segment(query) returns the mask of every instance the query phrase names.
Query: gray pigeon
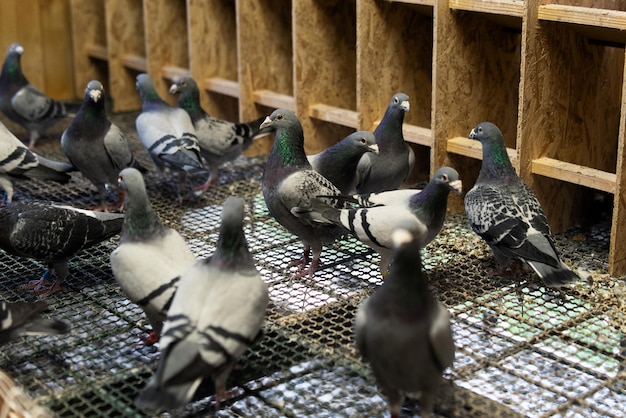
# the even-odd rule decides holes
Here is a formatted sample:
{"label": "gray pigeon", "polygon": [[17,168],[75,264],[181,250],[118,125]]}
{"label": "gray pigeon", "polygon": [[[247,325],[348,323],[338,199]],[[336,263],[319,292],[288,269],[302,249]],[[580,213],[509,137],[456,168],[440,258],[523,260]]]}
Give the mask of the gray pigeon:
{"label": "gray pigeon", "polygon": [[382,392],[388,399],[391,417],[399,417],[404,395],[420,392],[421,416],[430,416],[444,369],[452,365],[455,351],[449,313],[431,294],[427,278],[422,269],[420,249],[421,231],[403,222],[396,227],[392,235],[394,249],[394,262],[384,282],[358,309],[354,325],[356,346],[365,361],[369,362]]}
{"label": "gray pigeon", "polygon": [[40,300],[33,302],[26,302],[22,301],[14,302],[10,302],[4,301],[0,302],[0,345],[5,344],[16,339],[22,335],[48,335],[64,334],[69,332],[71,327],[67,322],[53,319],[40,318],[40,314],[47,309],[48,305],[45,301]]}
{"label": "gray pigeon", "polygon": [[195,188],[196,194],[200,194],[216,183],[218,176],[218,168],[224,164],[234,160],[242,154],[252,143],[255,138],[265,133],[259,129],[264,118],[244,123],[235,123],[212,117],[203,110],[200,103],[200,94],[196,82],[190,77],[180,77],[170,87],[170,93],[179,95],[177,105],[188,112],[195,128],[202,156],[209,166],[210,176],[204,184]]}
{"label": "gray pigeon", "polygon": [[541,278],[546,286],[557,287],[563,286],[580,278],[562,262],[557,252],[547,219],[534,193],[518,176],[509,159],[501,131],[492,122],[482,122],[469,133],[469,138],[477,140],[482,144],[483,154],[481,170],[474,186],[465,196],[465,207],[471,228],[490,246],[497,261],[502,265],[512,259],[519,259],[531,267]]}
{"label": "gray pigeon", "polygon": [[[124,216],[120,214],[96,212],[53,203],[34,201],[19,201],[7,206],[0,207],[0,248],[12,255],[30,258],[46,262],[49,267],[41,279],[32,281],[25,286],[41,296],[47,296],[61,289],[61,285],[69,273],[67,261],[78,252],[93,246],[121,232]],[[57,277],[53,282],[48,281],[55,272]]]}
{"label": "gray pigeon", "polygon": [[188,174],[198,174],[207,172],[201,160],[200,151],[195,129],[189,115],[185,110],[171,106],[160,98],[150,77],[146,74],[138,74],[136,85],[142,99],[142,110],[136,120],[136,128],[140,140],[149,153],[156,166],[161,170],[170,169],[180,175],[179,194],[179,199],[181,198],[180,187],[185,180]]}
{"label": "gray pigeon", "polygon": [[64,103],[52,99],[29,83],[22,71],[21,64],[21,57],[24,52],[22,45],[15,43],[9,47],[0,75],[0,110],[10,119],[27,129],[29,134],[29,148],[33,149],[37,140],[41,136],[52,126],[69,115]]}
{"label": "gray pigeon", "polygon": [[340,191],[342,195],[347,195],[355,192],[356,183],[357,181],[356,174],[357,166],[361,158],[366,153],[371,152],[378,153],[378,148],[374,134],[368,131],[358,131],[351,134],[332,146],[317,154],[306,156],[313,169],[321,174],[332,182]]}
{"label": "gray pigeon", "polygon": [[75,117],[61,136],[61,147],[70,161],[83,175],[96,186],[100,197],[100,206],[96,209],[105,210],[117,210],[123,205],[123,196],[120,192],[118,201],[112,205],[106,205],[106,189],[111,186],[116,187],[119,173],[122,169],[131,166],[145,171],[140,165],[131,152],[124,133],[108,119],[105,107],[105,97],[103,85],[98,80],[92,80],[87,85],[83,102]]}
{"label": "gray pigeon", "polygon": [[161,354],[156,372],[135,402],[143,409],[155,411],[176,409],[189,403],[203,379],[211,378],[215,384],[217,407],[224,397],[227,379],[235,363],[243,354],[261,335],[261,328],[269,300],[267,286],[261,279],[253,258],[249,251],[243,229],[244,201],[237,197],[230,197],[224,202],[219,237],[215,253],[206,259],[197,262],[183,274],[164,326]]}
{"label": "gray pigeon", "polygon": [[398,93],[393,96],[381,121],[374,131],[379,154],[367,153],[362,156],[357,167],[357,175],[356,194],[373,193],[397,189],[407,178],[415,165],[415,155],[409,144],[405,142],[402,130],[405,112],[409,112],[409,97],[403,93]]}
{"label": "gray pigeon", "polygon": [[[292,208],[292,214],[307,222],[342,226],[348,232],[379,253],[381,257],[380,264],[381,273],[385,276],[393,255],[392,228],[400,221],[413,225],[419,245],[423,248],[436,237],[442,228],[446,214],[449,191],[454,190],[457,194],[461,194],[462,184],[457,171],[449,167],[442,167],[435,174],[423,191],[415,190],[412,196],[407,200],[405,190],[390,191],[383,193],[379,196],[386,196],[389,204],[379,203],[375,206],[358,208],[338,209],[327,204],[319,199],[312,199],[312,205]],[[401,197],[393,197],[396,193]]]}
{"label": "gray pigeon", "polygon": [[67,173],[75,169],[71,164],[50,160],[36,154],[29,149],[0,122],[0,186],[5,190],[5,196],[1,202],[6,204],[11,203],[13,196],[13,180],[17,179],[46,180],[55,181],[61,183],[68,183],[72,177]]}
{"label": "gray pigeon", "polygon": [[[303,241],[304,251],[302,259],[292,261],[288,267],[299,266],[300,271],[297,275],[309,275],[311,278],[318,267],[323,244],[330,244],[343,235],[344,231],[341,226],[305,223],[293,215],[290,210],[295,207],[307,207],[311,205],[311,200],[319,195],[330,196],[339,196],[340,192],[330,181],[311,168],[304,151],[304,139],[302,125],[293,111],[278,108],[264,121],[261,127],[275,129],[275,139],[263,174],[262,187],[264,199],[271,215],[284,227]],[[302,269],[311,260],[308,270]],[[339,204],[331,198],[329,198],[331,204]],[[311,250],[313,254],[312,261],[310,257]]]}
{"label": "gray pigeon", "polygon": [[125,217],[119,246],[110,254],[110,262],[113,274],[126,296],[144,310],[152,328],[152,332],[143,342],[147,345],[153,344],[159,340],[164,320],[181,276],[196,260],[183,237],[174,229],[164,226],[156,213],[151,206],[141,173],[135,168],[126,168],[120,172],[119,187],[125,191]]}

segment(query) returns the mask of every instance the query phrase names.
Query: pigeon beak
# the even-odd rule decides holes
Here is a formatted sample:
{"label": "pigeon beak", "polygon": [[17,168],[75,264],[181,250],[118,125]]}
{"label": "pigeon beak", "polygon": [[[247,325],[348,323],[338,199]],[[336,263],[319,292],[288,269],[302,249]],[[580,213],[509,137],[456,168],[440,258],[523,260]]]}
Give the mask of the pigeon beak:
{"label": "pigeon beak", "polygon": [[268,115],[260,126],[259,129],[263,129],[270,126],[272,122],[272,121]]}
{"label": "pigeon beak", "polygon": [[178,86],[176,84],[172,84],[169,89],[169,93],[172,94],[176,94],[178,91]]}
{"label": "pigeon beak", "polygon": [[101,91],[97,90],[91,90],[89,93],[89,95],[93,101],[97,103],[101,97],[102,95]]}
{"label": "pigeon beak", "polygon": [[476,137],[475,129],[472,129],[469,134],[468,138],[471,139],[475,139]]}
{"label": "pigeon beak", "polygon": [[454,181],[449,183],[449,184],[452,189],[453,190],[459,195],[463,194],[462,193],[462,182],[461,180],[458,180]]}
{"label": "pigeon beak", "polygon": [[410,112],[410,104],[408,100],[401,102],[400,107],[406,111],[404,112]]}
{"label": "pigeon beak", "polygon": [[372,153],[373,152],[377,154],[379,154],[379,148],[377,144],[373,144],[368,146]]}

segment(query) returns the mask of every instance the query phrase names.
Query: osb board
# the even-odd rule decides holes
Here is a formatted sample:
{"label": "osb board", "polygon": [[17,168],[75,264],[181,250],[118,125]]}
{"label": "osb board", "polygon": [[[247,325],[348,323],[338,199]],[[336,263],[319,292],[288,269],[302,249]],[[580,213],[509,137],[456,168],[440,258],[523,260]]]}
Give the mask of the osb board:
{"label": "osb board", "polygon": [[[435,4],[434,78],[433,125],[435,143],[431,154],[433,167],[450,165],[459,171],[466,192],[471,188],[480,168],[480,162],[469,158],[446,153],[446,140],[458,136],[467,137],[471,129],[482,121],[492,121],[502,130],[507,146],[515,149],[516,143],[521,57],[521,33],[499,25],[477,13],[450,10],[443,1]],[[452,211],[464,211],[463,205],[452,204]]]}
{"label": "osb board", "polygon": [[135,87],[137,72],[125,67],[123,60],[125,55],[132,54],[145,57],[146,53],[144,39],[144,26],[142,5],[140,1],[134,0],[107,0],[105,4],[107,35],[107,45],[109,56],[109,70],[110,92],[112,97],[114,112],[140,109],[141,105],[140,99]]}
{"label": "osb board", "polygon": [[143,1],[144,26],[146,45],[147,71],[150,75],[158,92],[163,99],[171,104],[175,104],[177,98],[169,93],[168,91],[172,81],[162,78],[162,69],[167,66],[172,66],[184,68],[189,68],[188,43],[186,5],[184,1],[158,0]]}
{"label": "osb board", "polygon": [[238,3],[237,23],[239,40],[238,47],[240,62],[239,78],[242,86],[242,114],[246,117],[253,117],[258,114],[252,99],[254,90],[263,89],[290,96],[294,95],[292,24],[292,0],[245,0]]}
{"label": "osb board", "polygon": [[305,133],[305,148],[307,153],[316,153],[333,144],[354,130],[336,125],[314,120],[308,117],[308,106],[319,103],[353,111],[356,110],[356,3],[351,1],[327,0],[298,0],[293,3],[293,32],[295,55],[295,85],[296,109],[301,119]]}
{"label": "osb board", "polygon": [[107,43],[106,36],[104,1],[84,0],[70,0],[71,10],[71,30],[72,38],[77,41],[73,42],[74,74],[74,84],[77,94],[81,94],[90,80],[97,79],[108,89],[108,62],[101,62],[89,57],[88,48],[94,45],[106,47]]}
{"label": "osb board", "polygon": [[54,99],[63,100],[73,100],[76,96],[74,90],[72,65],[72,39],[70,29],[70,17],[69,0],[48,1],[44,0],[33,1],[6,0],[2,2],[0,17],[0,55],[3,60],[9,45],[17,41],[23,46],[25,51],[22,60],[23,72],[32,84]]}

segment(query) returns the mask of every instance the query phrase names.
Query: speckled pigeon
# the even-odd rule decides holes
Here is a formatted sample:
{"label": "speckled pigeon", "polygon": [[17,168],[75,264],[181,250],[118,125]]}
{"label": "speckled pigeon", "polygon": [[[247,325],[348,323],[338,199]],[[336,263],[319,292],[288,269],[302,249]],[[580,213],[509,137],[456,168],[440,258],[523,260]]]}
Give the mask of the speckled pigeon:
{"label": "speckled pigeon", "polygon": [[[19,201],[0,208],[0,248],[12,255],[25,257],[46,262],[49,267],[41,279],[31,281],[25,286],[41,296],[47,296],[61,289],[61,285],[69,273],[67,261],[78,252],[93,246],[119,233],[122,227],[124,214],[96,212],[53,203],[36,201]],[[49,280],[56,272],[56,280]]]}
{"label": "speckled pigeon", "polygon": [[[312,205],[292,208],[292,213],[303,220],[311,223],[330,224],[341,226],[347,231],[380,254],[380,270],[384,276],[393,257],[392,234],[394,225],[401,221],[413,225],[420,248],[424,247],[435,238],[440,231],[445,220],[449,191],[454,190],[457,194],[461,193],[462,184],[457,171],[449,167],[441,167],[422,191],[416,190],[410,199],[406,199],[406,192],[402,190],[385,192],[380,195],[387,195],[389,204],[380,203],[371,207],[340,209],[333,207],[318,199],[312,199]],[[393,197],[393,193],[399,193],[401,198]]]}
{"label": "speckled pigeon", "polygon": [[52,126],[69,115],[65,104],[50,98],[31,84],[22,72],[21,63],[21,57],[24,52],[22,45],[15,43],[9,47],[0,75],[0,110],[10,119],[27,129],[29,134],[29,148],[34,149],[37,139],[41,136]]}
{"label": "speckled pigeon", "polygon": [[41,300],[33,302],[18,301],[14,302],[0,301],[0,345],[4,344],[17,339],[23,335],[48,335],[64,334],[69,332],[71,327],[68,323],[60,320],[43,318],[40,317],[41,313],[48,308],[48,304]]}
{"label": "speckled pigeon", "polygon": [[72,177],[67,173],[76,169],[70,164],[51,160],[43,157],[31,151],[0,122],[0,187],[5,190],[5,195],[1,202],[7,204],[11,203],[13,196],[13,180],[25,179],[40,180],[49,180],[61,183],[68,183]]}
{"label": "speckled pigeon", "polygon": [[[319,195],[330,196],[329,201],[331,205],[339,204],[331,198],[341,192],[327,179],[311,168],[304,151],[304,139],[302,125],[293,111],[278,108],[264,121],[261,127],[275,129],[275,139],[263,174],[262,187],[264,199],[271,215],[284,227],[302,240],[304,247],[302,259],[292,261],[289,266],[299,266],[300,272],[296,275],[309,275],[311,278],[319,266],[319,260],[323,245],[332,243],[345,232],[341,226],[306,223],[293,215],[290,209],[301,206],[309,207],[312,199]],[[302,270],[309,261],[312,250],[313,256],[308,270]]]}
{"label": "speckled pigeon", "polygon": [[113,274],[127,297],[143,309],[152,327],[152,332],[143,342],[147,345],[153,344],[159,340],[164,320],[181,276],[196,260],[183,237],[175,230],[164,225],[151,205],[146,190],[144,180],[140,172],[134,168],[126,168],[120,172],[119,186],[125,191],[125,218],[119,246],[110,254],[110,262]]}
{"label": "speckled pigeon", "polygon": [[423,273],[420,250],[421,231],[402,221],[393,231],[394,262],[384,282],[358,309],[354,324],[356,345],[364,360],[370,364],[382,393],[387,396],[392,417],[399,417],[404,395],[420,392],[421,416],[431,416],[436,395],[441,382],[444,369],[452,365],[455,351],[449,313],[433,296],[429,288],[427,276]]}
{"label": "speckled pigeon", "polygon": [[103,85],[98,80],[92,80],[87,85],[83,102],[75,117],[61,136],[61,147],[70,161],[83,175],[96,186],[100,197],[100,206],[96,209],[103,210],[117,210],[123,205],[123,196],[121,192],[117,202],[112,205],[106,205],[106,190],[110,187],[117,187],[117,182],[120,171],[125,168],[131,166],[145,171],[131,153],[126,137],[120,129],[108,119],[105,107],[105,94]]}
{"label": "speckled pigeon", "polygon": [[466,212],[472,229],[490,246],[497,261],[502,265],[512,259],[519,259],[531,267],[541,278],[546,286],[557,287],[563,286],[580,278],[562,262],[557,252],[547,219],[534,193],[518,176],[509,159],[501,131],[491,122],[482,122],[470,132],[469,138],[480,141],[483,151],[482,166],[474,187],[466,194],[465,203]]}
{"label": "speckled pigeon", "polygon": [[199,174],[207,171],[201,160],[200,151],[195,129],[189,115],[185,110],[171,106],[160,98],[150,77],[146,74],[138,74],[136,85],[142,100],[142,110],[136,120],[136,127],[139,138],[149,153],[156,166],[161,170],[168,169],[172,170],[180,175],[179,198],[181,197],[180,188],[188,174]]}
{"label": "speckled pigeon", "polygon": [[244,203],[240,197],[230,197],[224,202],[219,237],[215,253],[206,259],[197,262],[183,274],[165,323],[162,341],[162,351],[156,372],[137,399],[137,403],[141,408],[153,411],[177,409],[190,402],[200,383],[207,377],[214,381],[216,389],[216,402],[218,406],[225,393],[227,378],[236,361],[241,357],[247,348],[259,338],[269,299],[267,286],[261,279],[253,258],[249,251],[243,229]]}
{"label": "speckled pigeon", "polygon": [[202,156],[209,166],[210,176],[204,184],[195,188],[196,194],[200,194],[216,183],[218,178],[218,168],[224,164],[234,160],[242,154],[252,143],[255,138],[264,134],[260,129],[263,118],[244,123],[235,123],[213,117],[206,113],[200,105],[200,93],[196,82],[190,77],[181,77],[172,84],[169,91],[173,94],[178,94],[178,107],[187,111],[191,117],[196,133]]}
{"label": "speckled pigeon", "polygon": [[378,153],[378,148],[374,134],[368,131],[358,131],[349,135],[337,143],[327,148],[323,151],[317,154],[306,156],[313,169],[321,174],[332,182],[340,191],[342,195],[347,195],[355,192],[357,166],[364,153],[371,152]]}
{"label": "speckled pigeon", "polygon": [[410,110],[409,97],[403,93],[398,93],[393,96],[381,121],[374,131],[379,154],[367,153],[362,156],[357,167],[356,194],[373,193],[397,189],[407,178],[415,165],[415,155],[411,147],[405,142],[402,129],[404,120],[404,114]]}

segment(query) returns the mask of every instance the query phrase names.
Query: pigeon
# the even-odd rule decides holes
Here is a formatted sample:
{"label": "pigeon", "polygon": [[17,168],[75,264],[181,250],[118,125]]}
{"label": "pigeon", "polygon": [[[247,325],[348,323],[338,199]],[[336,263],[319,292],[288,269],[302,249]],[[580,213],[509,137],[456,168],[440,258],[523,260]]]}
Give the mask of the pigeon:
{"label": "pigeon", "polygon": [[218,168],[224,164],[234,160],[242,154],[252,143],[255,138],[265,134],[259,128],[265,117],[245,123],[235,123],[212,117],[203,110],[200,103],[200,93],[196,82],[190,77],[180,77],[172,84],[169,91],[172,94],[179,94],[177,106],[188,112],[195,128],[202,156],[209,166],[210,176],[204,184],[195,188],[196,194],[200,194],[216,183],[218,176]]}
{"label": "pigeon", "polygon": [[0,109],[8,118],[27,129],[29,136],[29,148],[33,149],[39,137],[55,124],[70,115],[64,103],[52,99],[29,83],[22,71],[21,64],[21,57],[25,50],[19,43],[13,43],[9,48],[0,75]]}
{"label": "pigeon", "polygon": [[398,93],[393,96],[381,121],[374,131],[374,134],[378,148],[378,154],[367,153],[362,156],[357,167],[357,175],[356,194],[373,193],[397,189],[405,181],[412,170],[415,163],[414,151],[404,140],[402,129],[405,112],[409,112],[409,97],[403,93]]}
{"label": "pigeon", "polygon": [[518,259],[530,266],[548,287],[560,287],[579,279],[576,273],[562,262],[556,249],[547,219],[536,197],[530,187],[519,178],[509,159],[502,134],[497,126],[489,122],[482,122],[470,131],[469,138],[480,141],[482,145],[483,155],[481,169],[475,184],[465,197],[465,207],[470,226],[490,247],[497,261],[503,266],[509,260]]}
{"label": "pigeon", "polygon": [[[291,208],[292,214],[306,222],[313,223],[338,225],[380,254],[381,258],[379,266],[382,274],[386,274],[393,255],[393,242],[392,238],[393,226],[401,220],[413,225],[418,233],[416,238],[421,248],[431,242],[441,230],[445,219],[449,190],[461,194],[462,184],[457,171],[450,167],[442,167],[435,174],[431,180],[423,190],[415,190],[410,198],[406,199],[406,190],[387,191],[379,195],[387,197],[390,204],[379,203],[370,207],[364,207],[341,209],[333,207],[318,198],[312,200],[312,205]],[[398,193],[400,197],[393,196]]]}
{"label": "pigeon", "polygon": [[114,277],[127,297],[143,309],[152,328],[148,337],[143,339],[144,345],[151,345],[159,341],[163,323],[182,274],[195,263],[196,259],[182,236],[174,229],[165,226],[151,206],[146,190],[142,174],[136,168],[126,168],[120,172],[119,187],[125,191],[125,217],[119,245],[110,255],[110,264]]}
{"label": "pigeon", "polygon": [[[264,170],[262,182],[262,190],[265,202],[270,214],[285,228],[302,240],[304,247],[303,257],[290,263],[287,267],[298,266],[301,271],[295,276],[303,276],[307,274],[312,278],[319,265],[319,260],[323,245],[332,243],[345,233],[341,226],[305,223],[290,213],[293,207],[310,206],[311,199],[319,195],[329,196],[328,200],[332,206],[340,204],[331,197],[340,195],[340,191],[327,179],[317,172],[313,170],[305,155],[303,130],[300,122],[294,112],[286,109],[278,109],[265,119],[260,128],[270,128],[275,131],[273,146]],[[305,265],[311,260],[309,268],[305,270]],[[310,257],[311,250],[313,254],[312,261]]]}
{"label": "pigeon", "polygon": [[262,326],[269,300],[267,285],[262,280],[249,251],[243,229],[244,201],[238,197],[229,197],[223,205],[222,218],[216,251],[206,259],[197,262],[183,274],[166,320],[162,340],[162,349],[157,370],[135,402],[142,409],[156,411],[176,409],[189,403],[201,382],[207,377],[213,380],[216,390],[216,403],[218,407],[225,394],[226,381],[235,363],[250,345],[260,338]]}
{"label": "pigeon", "polygon": [[111,186],[116,187],[119,173],[123,169],[127,167],[134,167],[145,172],[145,170],[133,156],[124,133],[108,119],[105,107],[105,97],[103,85],[98,80],[92,80],[87,85],[83,102],[75,117],[63,133],[61,139],[61,146],[69,161],[97,188],[100,198],[100,204],[95,210],[117,210],[123,205],[123,194],[120,193],[118,201],[111,205],[106,205],[106,190]]}
{"label": "pigeon", "polygon": [[332,146],[317,154],[306,156],[313,169],[321,174],[332,182],[340,191],[342,195],[347,195],[355,192],[356,180],[356,169],[361,157],[368,152],[378,153],[378,147],[373,133],[368,131],[358,131],[351,134]]}
{"label": "pigeon", "polygon": [[[48,267],[42,278],[28,283],[25,287],[44,297],[62,289],[61,285],[69,273],[67,261],[78,252],[93,246],[121,232],[124,214],[97,212],[49,202],[33,201],[19,201],[7,206],[0,207],[0,248],[12,255],[24,257],[46,262]],[[49,281],[54,274],[56,272],[56,280]]]}
{"label": "pigeon", "polygon": [[5,195],[2,200],[2,204],[8,204],[12,202],[14,189],[13,188],[13,179],[49,180],[61,183],[68,183],[71,179],[69,172],[75,170],[71,164],[52,160],[43,157],[35,153],[28,148],[16,137],[0,121],[0,186],[5,190]]}
{"label": "pigeon", "polygon": [[394,262],[383,284],[358,307],[354,325],[356,346],[365,361],[370,364],[381,391],[387,397],[392,417],[399,417],[404,394],[420,393],[421,416],[430,416],[433,410],[435,398],[445,369],[453,364],[455,349],[449,313],[431,294],[427,277],[423,272],[420,252],[421,230],[412,224],[402,221],[393,229]]}
{"label": "pigeon", "polygon": [[136,128],[140,140],[149,153],[156,166],[162,171],[166,169],[172,170],[180,175],[179,194],[179,200],[181,200],[180,187],[186,178],[187,174],[199,174],[207,171],[202,162],[196,132],[189,114],[184,110],[171,106],[160,98],[150,77],[146,74],[138,74],[136,85],[142,99],[142,110],[136,119]]}
{"label": "pigeon", "polygon": [[48,305],[45,301],[40,300],[33,302],[26,302],[22,301],[14,302],[0,301],[0,346],[16,339],[22,335],[51,335],[64,334],[69,332],[71,327],[68,323],[60,320],[40,318],[40,314],[47,309]]}

